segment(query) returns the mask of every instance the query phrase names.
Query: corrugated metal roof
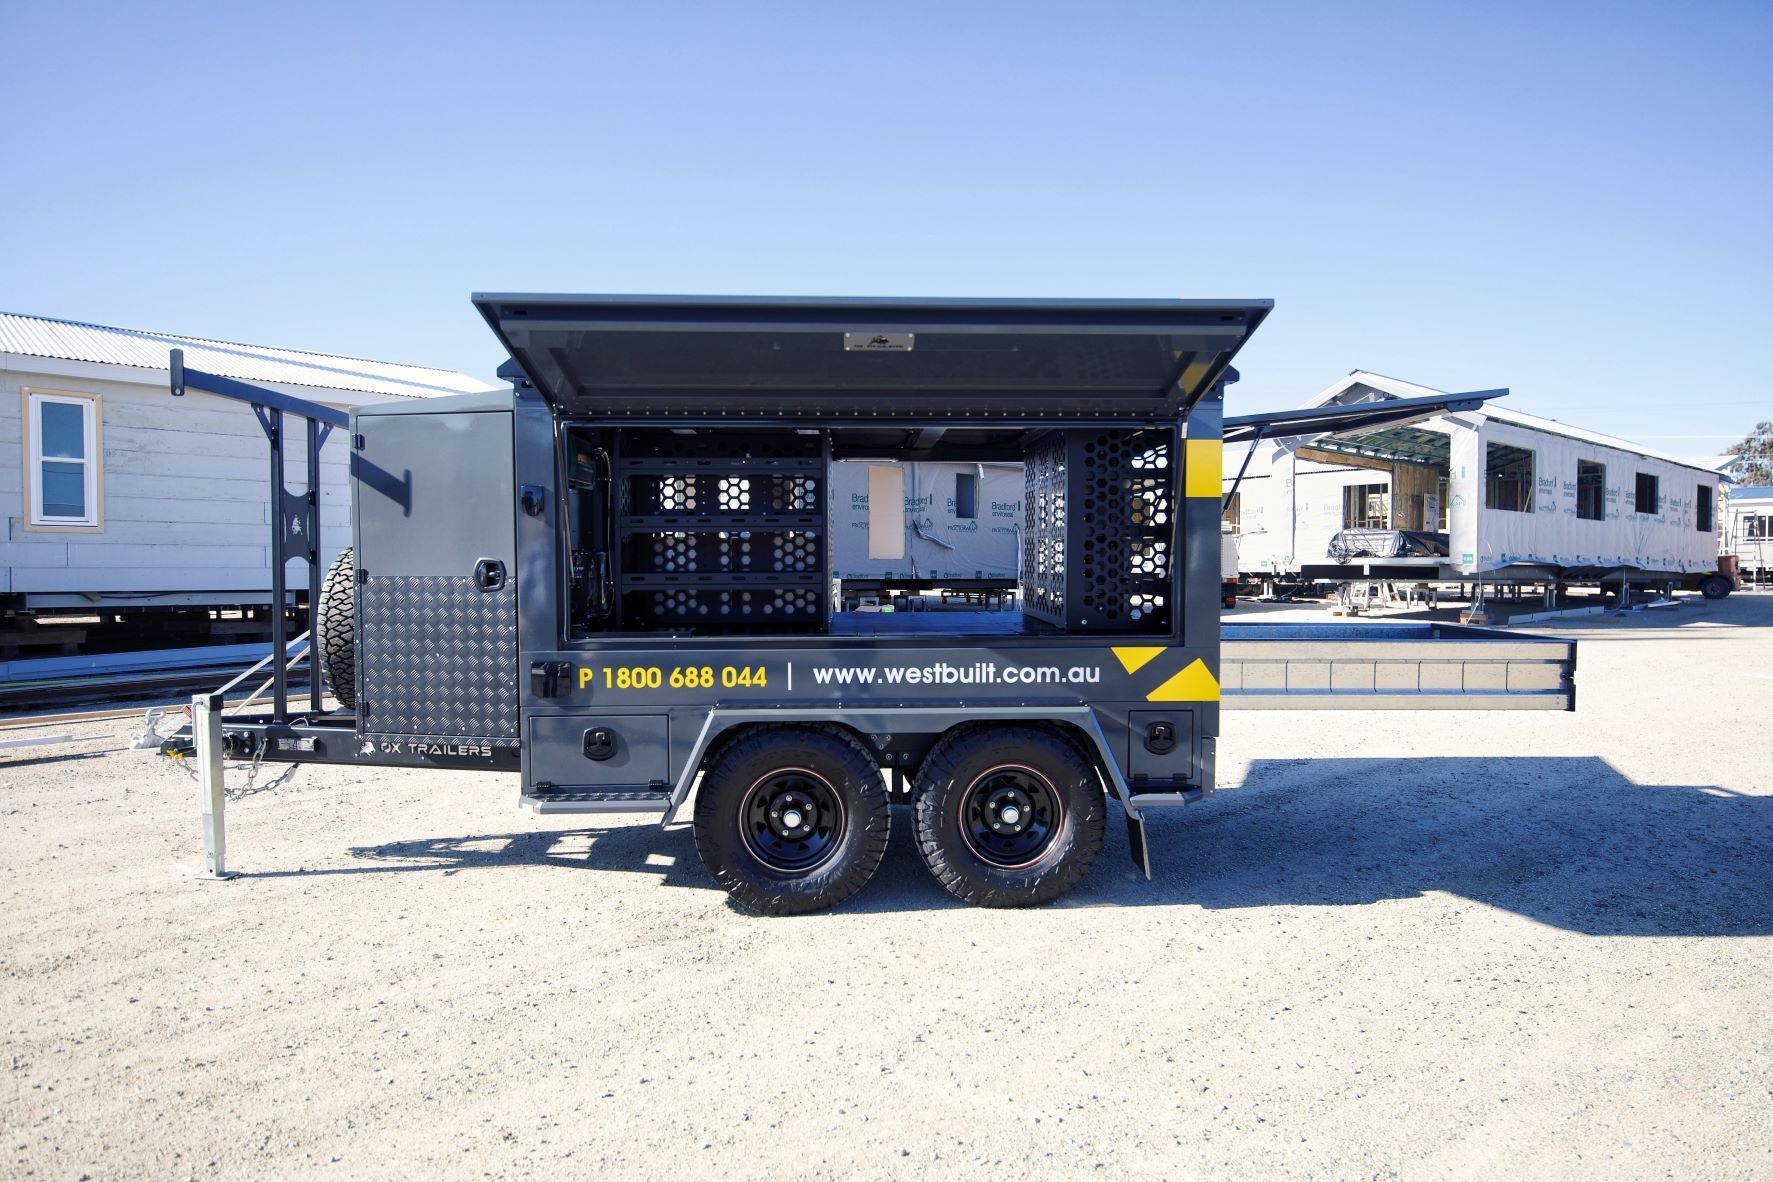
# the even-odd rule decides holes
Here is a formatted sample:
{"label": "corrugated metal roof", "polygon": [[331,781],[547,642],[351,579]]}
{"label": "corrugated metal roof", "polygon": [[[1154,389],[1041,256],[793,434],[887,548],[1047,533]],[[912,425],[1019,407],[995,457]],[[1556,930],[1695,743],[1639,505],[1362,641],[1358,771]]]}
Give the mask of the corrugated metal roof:
{"label": "corrugated metal roof", "polygon": [[264,346],[258,346],[0,312],[0,352],[166,371],[170,348],[183,348],[188,367],[241,380],[284,384],[386,396],[429,397],[493,390],[496,386],[458,372]]}
{"label": "corrugated metal roof", "polygon": [[[1473,416],[1558,435],[1633,454],[1715,474],[1705,466],[1624,439],[1572,426],[1559,421],[1529,414],[1492,401],[1481,409],[1467,413]],[[1446,392],[1367,371],[1356,370],[1319,394],[1309,405],[1325,405],[1356,385],[1364,385],[1390,398],[1445,396]]]}

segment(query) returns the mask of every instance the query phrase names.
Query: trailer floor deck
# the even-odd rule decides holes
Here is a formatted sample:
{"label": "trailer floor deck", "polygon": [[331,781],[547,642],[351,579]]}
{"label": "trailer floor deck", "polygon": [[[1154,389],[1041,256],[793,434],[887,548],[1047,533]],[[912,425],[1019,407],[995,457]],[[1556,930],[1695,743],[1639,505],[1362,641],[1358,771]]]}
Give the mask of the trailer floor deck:
{"label": "trailer floor deck", "polygon": [[831,618],[830,633],[835,636],[935,635],[947,637],[987,637],[1060,635],[1064,630],[1018,611],[1017,610],[946,610],[883,612],[858,611],[837,613]]}

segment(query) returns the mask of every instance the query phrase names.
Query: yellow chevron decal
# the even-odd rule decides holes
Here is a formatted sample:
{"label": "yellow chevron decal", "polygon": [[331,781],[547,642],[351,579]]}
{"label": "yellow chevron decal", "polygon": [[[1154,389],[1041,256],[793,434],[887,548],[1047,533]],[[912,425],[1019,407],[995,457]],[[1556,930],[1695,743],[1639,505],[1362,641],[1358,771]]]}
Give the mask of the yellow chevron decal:
{"label": "yellow chevron decal", "polygon": [[1113,647],[1113,652],[1127,673],[1132,674],[1166,651],[1162,647]]}
{"label": "yellow chevron decal", "polygon": [[1187,439],[1185,451],[1184,489],[1186,498],[1209,497],[1220,499],[1223,494],[1223,475],[1222,468],[1223,444],[1221,439]]}
{"label": "yellow chevron decal", "polygon": [[1147,695],[1147,700],[1155,702],[1217,702],[1220,698],[1220,687],[1202,659],[1197,658],[1180,672],[1161,684]]}

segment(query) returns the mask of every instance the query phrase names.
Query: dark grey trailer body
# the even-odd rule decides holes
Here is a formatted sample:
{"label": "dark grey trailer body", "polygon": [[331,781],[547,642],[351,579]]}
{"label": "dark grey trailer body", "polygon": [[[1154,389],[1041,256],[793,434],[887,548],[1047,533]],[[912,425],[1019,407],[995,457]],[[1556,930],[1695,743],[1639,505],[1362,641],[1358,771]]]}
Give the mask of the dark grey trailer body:
{"label": "dark grey trailer body", "polygon": [[[1221,702],[1307,707],[1573,708],[1573,644],[1451,628],[1305,629],[1240,625],[1220,643],[1221,410],[1231,357],[1268,312],[1267,301],[901,301],[496,296],[475,301],[514,358],[512,392],[360,407],[351,413],[355,571],[353,712],[227,724],[231,749],[271,759],[518,770],[523,801],[538,812],[654,812],[674,821],[698,784],[741,758],[745,736],[799,735],[784,742],[849,745],[830,757],[882,773],[902,793],[999,735],[1076,752],[1122,806],[1141,862],[1145,811],[1195,800],[1212,790]],[[833,458],[1018,460],[1027,466],[1024,611],[923,618],[831,612],[824,484]],[[1017,820],[1051,806],[1050,843],[1077,827],[1036,752],[1003,757],[1010,776],[983,807],[970,796],[948,823],[983,826],[972,840],[1031,850]],[[991,881],[956,892],[983,902],[1039,901],[1014,889],[1036,863],[986,859]],[[791,766],[804,783],[778,788],[789,818],[833,776]],[[756,833],[779,847],[799,834],[757,814]],[[776,911],[776,894],[748,897],[709,862],[717,878],[750,904]],[[833,797],[833,832],[855,821]]]}

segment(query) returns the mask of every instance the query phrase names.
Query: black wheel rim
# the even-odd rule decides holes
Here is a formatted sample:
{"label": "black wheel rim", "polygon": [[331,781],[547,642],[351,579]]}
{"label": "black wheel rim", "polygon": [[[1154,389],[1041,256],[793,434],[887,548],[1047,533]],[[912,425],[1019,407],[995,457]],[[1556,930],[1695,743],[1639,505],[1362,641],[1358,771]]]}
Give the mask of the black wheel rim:
{"label": "black wheel rim", "polygon": [[804,873],[820,866],[835,854],[845,833],[846,817],[840,795],[826,779],[806,769],[788,768],[770,773],[751,786],[739,805],[738,824],[748,852],[767,868],[786,873]]}
{"label": "black wheel rim", "polygon": [[1003,869],[1022,869],[1039,861],[1050,850],[1063,825],[1064,813],[1059,793],[1050,780],[1034,769],[1018,765],[1003,765],[981,774],[962,795],[958,811],[959,831],[969,851],[982,862]]}

